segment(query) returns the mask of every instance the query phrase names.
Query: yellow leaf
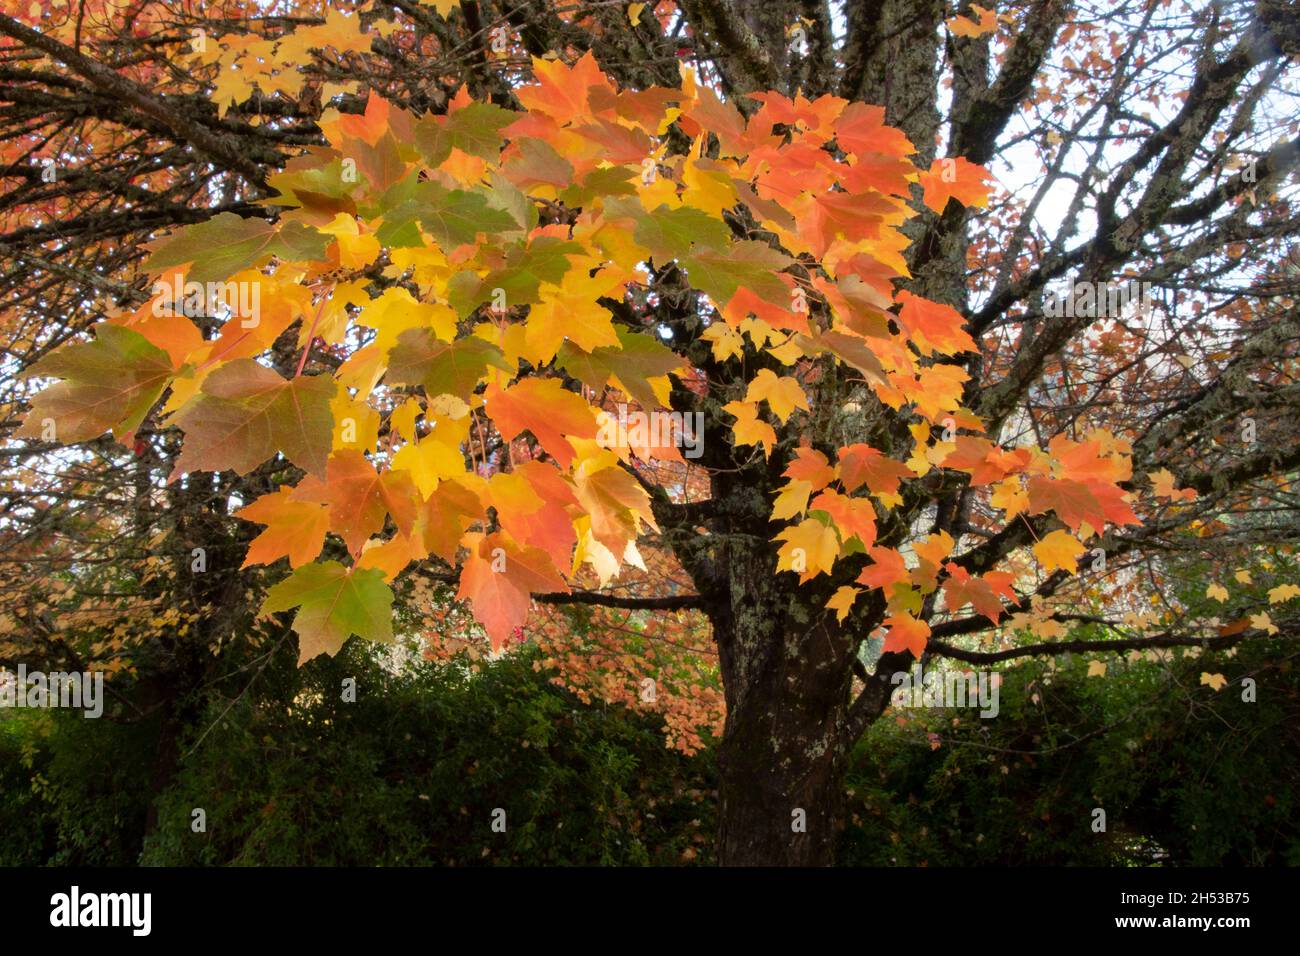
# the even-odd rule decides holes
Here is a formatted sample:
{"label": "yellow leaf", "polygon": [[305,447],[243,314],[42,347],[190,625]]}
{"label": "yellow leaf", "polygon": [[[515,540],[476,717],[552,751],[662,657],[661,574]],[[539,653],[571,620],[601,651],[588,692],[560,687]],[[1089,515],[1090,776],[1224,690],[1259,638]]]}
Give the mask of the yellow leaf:
{"label": "yellow leaf", "polygon": [[723,406],[723,410],[739,419],[732,427],[735,445],[747,445],[762,444],[766,458],[770,456],[771,451],[776,442],[775,430],[767,423],[757,418],[757,407],[751,403],[733,401]]}
{"label": "yellow leaf", "polygon": [[704,339],[711,342],[712,352],[715,361],[725,361],[730,358],[742,356],[744,343],[743,337],[723,323],[715,322],[706,329],[702,335]]}
{"label": "yellow leaf", "polygon": [[1107,670],[1107,663],[1102,661],[1091,661],[1089,664],[1087,674],[1088,677],[1105,677]]}
{"label": "yellow leaf", "polygon": [[848,585],[840,587],[825,606],[836,611],[837,621],[842,623],[849,613],[861,590]]}
{"label": "yellow leaf", "polygon": [[1222,603],[1227,601],[1229,597],[1228,591],[1221,585],[1216,583],[1209,586],[1206,591],[1206,596],[1214,599]]}
{"label": "yellow leaf", "polygon": [[800,583],[804,583],[819,574],[828,572],[839,553],[839,539],[834,529],[815,519],[810,518],[777,534],[774,539],[785,542],[778,551],[778,571],[788,570],[801,574]]}
{"label": "yellow leaf", "polygon": [[1266,631],[1269,635],[1274,635],[1279,632],[1279,628],[1273,624],[1269,615],[1267,612],[1261,612],[1250,616],[1250,621],[1252,627]]}
{"label": "yellow leaf", "polygon": [[766,400],[773,413],[784,424],[795,408],[810,409],[802,387],[797,379],[788,376],[778,377],[769,369],[761,369],[750,383],[744,401],[750,403]]}
{"label": "yellow leaf", "polygon": [[1294,584],[1287,583],[1273,588],[1269,590],[1268,594],[1269,604],[1283,603],[1296,597],[1300,597],[1300,587]]}
{"label": "yellow leaf", "polygon": [[809,498],[813,487],[812,482],[800,479],[793,479],[781,489],[774,503],[770,520],[786,520],[802,514],[807,510]]}
{"label": "yellow leaf", "polygon": [[1217,692],[1228,683],[1226,677],[1220,673],[1212,674],[1207,672],[1203,672],[1200,677],[1200,685],[1209,686]]}
{"label": "yellow leaf", "polygon": [[1249,570],[1242,569],[1235,572],[1234,577],[1238,583],[1249,585],[1253,583]]}
{"label": "yellow leaf", "polygon": [[1050,572],[1058,568],[1072,574],[1076,570],[1077,559],[1085,550],[1084,546],[1075,538],[1064,530],[1057,530],[1047,535],[1033,546],[1033,552],[1043,566],[1044,570]]}
{"label": "yellow leaf", "polygon": [[629,4],[627,11],[629,21],[634,27],[638,24],[641,14],[647,4],[643,2],[638,2]]}

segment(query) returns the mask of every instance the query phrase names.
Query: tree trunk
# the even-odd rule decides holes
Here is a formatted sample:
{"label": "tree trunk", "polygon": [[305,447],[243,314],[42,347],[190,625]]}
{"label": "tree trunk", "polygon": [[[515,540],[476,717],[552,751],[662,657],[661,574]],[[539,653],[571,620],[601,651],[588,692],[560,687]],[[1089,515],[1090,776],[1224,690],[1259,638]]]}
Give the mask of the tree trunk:
{"label": "tree trunk", "polygon": [[728,565],[732,602],[713,613],[713,625],[719,651],[728,713],[720,750],[719,861],[725,865],[832,865],[836,843],[844,821],[843,777],[846,741],[845,727],[852,673],[849,665],[852,643],[834,624],[834,616],[795,589],[792,573],[775,574],[773,552],[756,541],[757,547],[730,545]]}

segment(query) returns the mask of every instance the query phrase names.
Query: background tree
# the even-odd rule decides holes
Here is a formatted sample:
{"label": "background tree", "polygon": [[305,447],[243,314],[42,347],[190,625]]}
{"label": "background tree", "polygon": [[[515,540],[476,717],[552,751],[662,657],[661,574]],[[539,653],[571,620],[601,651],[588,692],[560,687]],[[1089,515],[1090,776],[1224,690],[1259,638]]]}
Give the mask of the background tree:
{"label": "background tree", "polygon": [[[449,341],[467,342],[489,302],[401,248],[488,247],[428,213],[428,192],[474,175],[461,156],[493,164],[552,232],[502,238],[524,250],[584,225],[622,223],[635,248],[591,244],[613,263],[635,253],[652,268],[622,296],[588,290],[626,333],[657,337],[677,358],[637,383],[612,373],[635,402],[666,402],[653,380],[672,370],[671,409],[706,416],[699,462],[628,450],[600,471],[636,482],[614,494],[615,525],[655,524],[647,573],[626,587],[552,567],[522,594],[641,613],[638,630],[672,639],[695,613],[709,622],[724,692],[719,855],[724,862],[828,862],[841,821],[844,756],[887,705],[892,676],[920,655],[983,665],[1040,653],[1232,644],[1294,623],[1224,594],[1226,620],[1187,620],[1164,587],[1162,554],[1191,549],[1225,560],[1260,541],[1293,541],[1295,313],[1294,80],[1300,33],[1293,4],[961,5],[683,2],[679,4],[365,4],[354,17],[320,6],[34,7],[0,15],[5,65],[4,304],[10,363],[69,381],[66,343],[106,317],[165,351],[184,444],[150,404],[97,424],[135,436],[132,457],[93,433],[73,456],[40,438],[41,404],[24,419],[30,385],[8,379],[15,484],[6,497],[7,556],[105,562],[123,576],[145,640],[166,647],[160,695],[195,686],[215,647],[257,633],[234,556],[253,534],[230,513],[299,480],[285,461],[250,461],[214,480],[163,484],[194,440],[201,381],[180,371],[200,345],[148,327],[151,278],[190,261],[223,280],[218,241],[234,235],[291,267],[260,273],[284,302],[309,289],[256,343],[282,381],[364,378],[365,311],[387,294],[406,311],[451,301]],[[492,549],[432,561],[404,551],[402,500],[447,500],[446,494],[391,493],[367,533],[331,520],[328,551],[390,578],[414,559],[410,578],[456,583],[499,644],[515,622],[485,590]],[[453,417],[423,374],[423,420],[470,421],[458,449],[483,482],[558,460],[565,482],[579,480],[535,419],[517,430],[493,409]],[[389,355],[387,385],[372,396],[373,440],[333,442],[334,459],[400,477],[398,454],[418,436]],[[26,648],[35,614],[86,612],[101,587],[83,574],[58,602],[50,580],[13,575],[12,641]],[[372,147],[365,183],[423,168],[434,186],[368,198],[369,212],[322,173],[362,141]],[[586,137],[629,166],[640,207],[621,218],[613,179],[568,180],[592,155],[565,155],[576,123],[606,127]],[[146,569],[162,549],[175,564],[167,601],[197,621],[198,634],[149,633]],[[1065,279],[1083,287],[1116,279],[1153,283],[1161,301],[1108,316],[1060,291]],[[506,147],[464,116],[471,99],[540,118]],[[619,397],[543,350],[527,362],[592,407]],[[550,293],[507,302],[499,350],[510,327],[535,328]],[[653,187],[703,214],[675,234],[654,203]],[[655,146],[656,188],[624,154],[630,129]],[[183,563],[212,542],[233,552],[197,585]],[[503,498],[478,497],[483,533],[510,535]],[[1054,622],[1087,617],[1101,629],[1094,641],[1052,641]],[[461,216],[485,233],[512,232],[498,202]],[[231,342],[234,316],[202,315],[198,343]],[[509,386],[484,361],[462,398]],[[228,466],[231,447],[198,453],[181,472]],[[415,246],[396,236],[399,201],[411,201]],[[572,536],[582,549],[593,512],[580,503]],[[361,314],[325,296],[348,282]],[[171,241],[158,236],[183,222],[208,225]],[[697,66],[700,85],[682,87],[681,64]],[[986,201],[981,166],[1003,183]],[[1277,579],[1267,599],[1280,604],[1292,593]],[[484,283],[493,273],[482,257],[469,268]],[[791,832],[793,810],[806,812],[807,832]],[[294,606],[283,588],[264,609]],[[87,651],[115,654],[97,633]]]}

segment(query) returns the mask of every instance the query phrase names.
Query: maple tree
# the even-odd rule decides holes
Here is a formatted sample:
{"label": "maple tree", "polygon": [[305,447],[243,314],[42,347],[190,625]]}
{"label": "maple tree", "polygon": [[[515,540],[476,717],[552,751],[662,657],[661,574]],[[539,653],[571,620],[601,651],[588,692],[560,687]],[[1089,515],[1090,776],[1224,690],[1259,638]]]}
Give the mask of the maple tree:
{"label": "maple tree", "polygon": [[[648,678],[676,743],[690,749],[723,720],[720,855],[725,862],[827,862],[835,844],[844,753],[888,705],[892,677],[922,658],[984,664],[1084,649],[1054,638],[1072,617],[1116,617],[1108,649],[1232,644],[1292,624],[1233,613],[1245,625],[1187,627],[1171,605],[1153,614],[1134,568],[1156,568],[1170,542],[1206,549],[1295,534],[1251,516],[1288,505],[1295,465],[1295,267],[1279,264],[1300,215],[1280,182],[1300,153],[1245,121],[1264,91],[1292,92],[1297,28],[1274,3],[1251,4],[1238,39],[1210,12],[1160,24],[1177,37],[1213,20],[1176,116],[1165,124],[1117,115],[1120,91],[1148,97],[1158,3],[1100,16],[1064,1],[924,9],[902,0],[844,8],[847,40],[837,45],[828,9],[806,51],[791,51],[792,6],[681,1],[625,9],[476,3],[161,7],[5,8],[0,33],[38,62],[15,66],[1,252],[20,262],[5,278],[14,456],[56,463],[20,476],[15,556],[50,546],[41,517],[69,486],[100,474],[63,447],[133,459],[102,465],[116,487],[134,487],[137,544],[221,549],[226,574],[203,585],[184,615],[239,597],[263,564],[269,588],[236,614],[200,625],[216,644],[257,620],[288,613],[302,663],[359,638],[392,641],[395,615],[414,612],[436,655],[481,627],[495,653],[531,636],[545,645],[573,687],[638,706]],[[1084,281],[1155,280],[1188,296],[1136,315],[1054,314],[1043,306],[1052,282],[1075,273]],[[1020,119],[1034,129],[1044,172],[1026,199],[998,186],[995,170]],[[96,527],[95,554],[113,547],[112,503],[87,495],[73,516]],[[1057,184],[1080,182],[1059,233],[1045,232],[1038,213]],[[94,97],[95,125],[73,124],[67,84]],[[11,616],[13,634],[53,607],[43,593]],[[1256,176],[1224,175],[1228,155],[1252,155]],[[84,552],[64,527],[58,557],[71,567]],[[610,430],[629,411],[667,429]],[[564,645],[581,613],[588,639],[579,654]],[[1075,244],[1085,206],[1097,227]],[[1110,171],[1102,146],[1132,157]],[[807,832],[791,831],[792,810],[807,811]],[[91,616],[111,630],[123,607]],[[154,510],[177,520],[160,536]],[[41,155],[64,173],[42,179]]]}

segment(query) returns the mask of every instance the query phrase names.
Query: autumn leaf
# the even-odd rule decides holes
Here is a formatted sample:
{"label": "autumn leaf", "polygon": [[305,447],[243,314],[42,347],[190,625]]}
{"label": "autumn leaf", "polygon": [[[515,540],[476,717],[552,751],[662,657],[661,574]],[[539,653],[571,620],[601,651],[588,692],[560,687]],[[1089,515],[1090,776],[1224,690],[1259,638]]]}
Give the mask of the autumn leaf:
{"label": "autumn leaf", "polygon": [[883,652],[889,653],[907,650],[920,660],[932,631],[928,624],[909,615],[892,615],[884,620],[884,626],[888,628],[885,634]]}
{"label": "autumn leaf", "polygon": [[331,456],[328,463],[326,499],[329,506],[330,530],[342,537],[351,554],[358,555],[370,536],[382,530],[387,517],[391,515],[400,533],[404,535],[411,533],[421,501],[407,471],[378,471],[362,453],[352,450],[340,450]]}
{"label": "autumn leaf", "polygon": [[777,418],[784,424],[796,407],[808,411],[810,407],[802,387],[796,378],[788,376],[779,377],[769,369],[761,369],[750,382],[743,402],[752,404],[765,400]]}
{"label": "autumn leaf", "polygon": [[1221,584],[1213,583],[1206,588],[1206,596],[1222,603],[1228,601],[1229,597],[1229,592]]}
{"label": "autumn leaf", "polygon": [[[47,424],[52,426],[54,440],[67,444],[97,437],[111,428],[118,439],[134,431],[161,396],[175,372],[172,357],[133,330],[106,323],[99,324],[94,341],[75,343],[49,355],[22,372],[24,377],[46,377],[64,379],[40,393],[15,437],[47,438]],[[190,324],[188,319],[178,318],[171,320]]]}
{"label": "autumn leaf", "polygon": [[784,307],[789,305],[791,297],[788,286],[776,276],[790,264],[791,260],[764,243],[753,241],[740,241],[720,250],[707,249],[697,250],[682,259],[681,263],[694,287],[706,293],[719,307],[725,307],[742,287],[760,299],[772,304]]}
{"label": "autumn leaf", "polygon": [[977,18],[969,18],[960,15],[946,20],[945,24],[955,36],[973,38],[992,32],[997,29],[997,16],[994,10],[972,4],[969,9],[975,14]]}
{"label": "autumn leaf", "polygon": [[945,355],[952,355],[959,352],[976,350],[976,344],[963,327],[965,320],[956,310],[949,306],[922,298],[903,289],[896,298],[902,306],[897,318],[901,327],[905,330],[922,354],[930,354],[935,351]]}
{"label": "autumn leaf", "polygon": [[291,568],[298,568],[312,561],[320,554],[329,526],[328,510],[323,496],[325,489],[318,481],[314,486],[308,477],[296,487],[285,486],[272,493],[264,495],[235,513],[236,517],[266,525],[266,529],[251,542],[242,567],[270,563],[288,556]]}
{"label": "autumn leaf", "polygon": [[1033,552],[1043,567],[1044,571],[1049,573],[1058,568],[1072,574],[1076,571],[1078,557],[1087,549],[1074,537],[1064,530],[1057,530],[1048,534],[1033,546]]}
{"label": "autumn leaf", "polygon": [[573,447],[566,439],[565,435],[581,438],[595,438],[598,428],[594,412],[589,404],[575,393],[565,390],[560,380],[531,378],[519,382],[503,390],[493,382],[485,393],[485,409],[506,441],[512,441],[526,430],[530,431],[546,451],[564,468],[568,468],[575,454]]}
{"label": "autumn leaf", "polygon": [[840,543],[835,530],[817,519],[809,518],[774,535],[774,540],[786,542],[778,549],[777,571],[793,571],[799,574],[801,584],[820,574],[829,572],[839,553]]}
{"label": "autumn leaf", "polygon": [[566,371],[591,388],[599,390],[613,383],[645,409],[652,409],[662,404],[657,389],[660,383],[667,384],[666,374],[683,368],[683,359],[648,334],[615,328],[616,347],[598,348],[588,352],[571,343],[566,343],[560,348],[556,361]]}
{"label": "autumn leaf", "polygon": [[391,643],[393,639],[391,620],[393,593],[384,581],[382,572],[375,569],[349,569],[334,561],[303,565],[267,591],[260,613],[265,615],[298,608],[292,627],[299,637],[299,665],[321,654],[335,655],[349,637],[354,634],[373,641]]}
{"label": "autumn leaf", "polygon": [[756,403],[748,402],[732,401],[723,406],[722,410],[738,419],[732,426],[734,443],[738,445],[760,445],[764,450],[765,457],[769,457],[776,442],[776,434],[771,425],[758,418],[758,409]]}
{"label": "autumn leaf", "polygon": [[1192,489],[1175,489],[1175,477],[1166,469],[1161,469],[1155,472],[1147,473],[1153,484],[1153,493],[1158,497],[1168,498],[1175,501],[1182,500],[1195,500],[1198,494]]}
{"label": "autumn leaf", "polygon": [[838,588],[834,594],[827,602],[826,607],[836,611],[837,622],[841,624],[849,614],[858,595],[862,593],[861,589],[846,585]]}
{"label": "autumn leaf", "polygon": [[144,265],[150,272],[157,273],[174,266],[192,263],[186,274],[188,280],[200,283],[222,280],[241,270],[264,262],[273,255],[286,260],[308,261],[323,258],[330,237],[300,223],[291,221],[278,225],[259,218],[245,218],[226,212],[200,223],[188,226],[148,245],[151,255]]}
{"label": "autumn leaf", "polygon": [[301,376],[286,380],[275,371],[250,359],[237,359],[218,368],[205,379],[200,394],[172,416],[171,422],[185,431],[186,440],[170,481],[187,472],[232,470],[244,475],[279,452],[311,475],[324,478],[326,461],[332,446],[333,416],[329,405],[337,386],[329,376]]}
{"label": "autumn leaf", "polygon": [[1271,588],[1268,592],[1268,599],[1270,604],[1275,604],[1282,603],[1300,596],[1300,586],[1291,583],[1287,583]]}
{"label": "autumn leaf", "polygon": [[936,213],[942,214],[950,199],[954,199],[968,207],[986,207],[989,190],[987,171],[962,157],[934,159],[929,171],[919,173],[919,180],[923,188],[923,203]]}
{"label": "autumn leaf", "polygon": [[549,556],[540,549],[522,546],[505,534],[465,534],[464,544],[469,550],[469,556],[462,567],[457,598],[469,601],[475,618],[486,629],[494,649],[504,647],[515,628],[522,627],[527,619],[532,593],[567,593],[569,589],[554,567]]}
{"label": "autumn leaf", "polygon": [[1228,682],[1226,677],[1220,673],[1213,673],[1203,672],[1200,676],[1200,686],[1208,686],[1216,692],[1220,691]]}

